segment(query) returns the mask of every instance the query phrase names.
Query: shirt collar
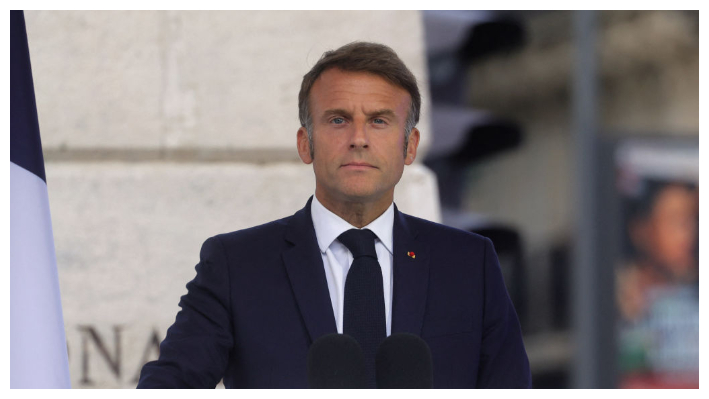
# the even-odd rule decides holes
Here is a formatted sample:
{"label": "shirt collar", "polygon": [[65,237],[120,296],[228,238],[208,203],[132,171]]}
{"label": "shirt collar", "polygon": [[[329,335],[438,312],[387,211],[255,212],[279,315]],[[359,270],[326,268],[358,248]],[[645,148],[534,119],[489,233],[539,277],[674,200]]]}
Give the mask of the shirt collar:
{"label": "shirt collar", "polygon": [[[350,229],[356,228],[343,219],[326,208],[318,201],[316,196],[313,196],[311,207],[311,215],[320,251],[324,254],[334,240],[338,238],[340,234]],[[389,252],[393,254],[393,231],[394,211],[393,202],[385,212],[369,224],[363,227],[372,231],[382,243]]]}

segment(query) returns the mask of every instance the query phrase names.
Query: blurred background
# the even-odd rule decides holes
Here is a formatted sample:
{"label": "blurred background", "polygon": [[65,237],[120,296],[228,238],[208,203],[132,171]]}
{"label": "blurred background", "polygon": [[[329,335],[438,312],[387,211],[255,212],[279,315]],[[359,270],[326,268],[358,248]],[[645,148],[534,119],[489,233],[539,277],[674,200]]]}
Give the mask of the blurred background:
{"label": "blurred background", "polygon": [[699,387],[698,235],[699,11],[524,11],[180,12],[166,11],[130,12],[25,11],[52,217],[73,388],[133,388],[143,363],[158,357],[158,345],[178,310],[177,303],[193,276],[201,243],[210,236],[263,223],[296,212],[315,190],[311,168],[299,162],[295,148],[298,91],[302,77],[325,51],[359,39],[391,45],[418,78],[423,93],[422,140],[418,161],[407,169],[394,197],[401,211],[487,236],[494,242],[510,294],[519,315],[536,388]]}

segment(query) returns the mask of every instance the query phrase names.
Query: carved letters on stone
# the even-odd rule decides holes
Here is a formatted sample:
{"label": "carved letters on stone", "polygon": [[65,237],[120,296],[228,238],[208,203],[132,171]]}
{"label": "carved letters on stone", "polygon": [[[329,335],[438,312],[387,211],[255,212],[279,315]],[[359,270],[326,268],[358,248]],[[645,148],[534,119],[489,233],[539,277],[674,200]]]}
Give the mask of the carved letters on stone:
{"label": "carved letters on stone", "polygon": [[67,343],[70,364],[77,361],[81,361],[80,376],[78,380],[79,387],[95,387],[96,383],[92,376],[92,370],[99,362],[103,362],[108,367],[111,376],[117,385],[132,384],[137,384],[143,364],[155,359],[159,356],[159,345],[162,339],[158,328],[154,327],[146,334],[147,338],[141,354],[139,364],[131,365],[124,364],[123,360],[126,356],[123,352],[124,345],[122,335],[125,325],[111,325],[112,332],[111,336],[105,336],[93,325],[77,325],[81,338],[81,344],[78,353],[70,351],[69,343]]}

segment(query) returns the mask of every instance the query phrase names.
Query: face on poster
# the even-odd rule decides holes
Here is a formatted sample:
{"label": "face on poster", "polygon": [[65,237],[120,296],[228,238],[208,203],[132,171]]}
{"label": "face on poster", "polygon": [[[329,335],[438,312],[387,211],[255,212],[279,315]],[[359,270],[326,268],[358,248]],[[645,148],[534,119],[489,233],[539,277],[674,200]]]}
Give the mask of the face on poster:
{"label": "face on poster", "polygon": [[617,189],[620,195],[623,215],[623,255],[616,272],[618,316],[618,350],[620,365],[619,386],[631,388],[682,388],[698,387],[699,354],[698,250],[698,148],[660,146],[643,143],[630,143],[619,148]]}

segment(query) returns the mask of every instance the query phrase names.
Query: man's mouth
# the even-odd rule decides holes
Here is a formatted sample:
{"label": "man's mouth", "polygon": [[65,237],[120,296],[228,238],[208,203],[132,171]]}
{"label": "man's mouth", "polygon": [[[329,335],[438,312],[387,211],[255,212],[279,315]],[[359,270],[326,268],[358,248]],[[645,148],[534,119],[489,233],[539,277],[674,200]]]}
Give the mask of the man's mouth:
{"label": "man's mouth", "polygon": [[365,169],[376,168],[376,167],[368,163],[364,162],[352,162],[344,164],[340,167],[342,167],[350,169]]}

